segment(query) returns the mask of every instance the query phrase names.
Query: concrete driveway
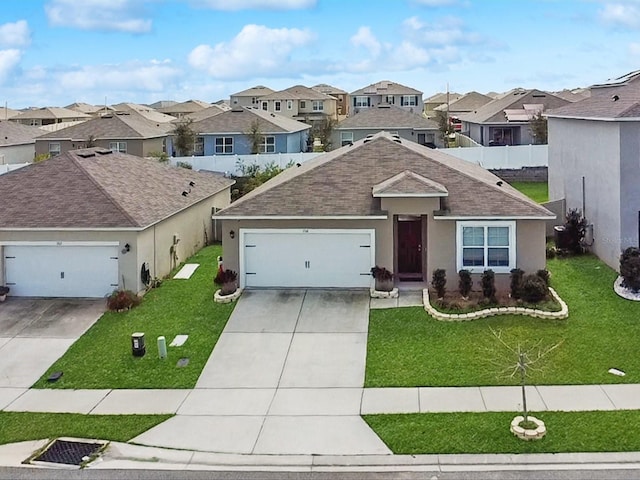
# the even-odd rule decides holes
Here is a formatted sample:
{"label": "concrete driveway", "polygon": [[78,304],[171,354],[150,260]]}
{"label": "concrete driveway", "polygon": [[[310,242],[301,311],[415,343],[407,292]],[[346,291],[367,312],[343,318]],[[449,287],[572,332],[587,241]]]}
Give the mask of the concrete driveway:
{"label": "concrete driveway", "polygon": [[42,376],[45,372],[104,312],[105,300],[20,298],[9,296],[6,301],[0,304],[0,397],[10,396],[29,387]]}
{"label": "concrete driveway", "polygon": [[243,292],[194,389],[180,406],[175,417],[133,439],[137,443],[174,448],[250,454],[391,454],[389,450],[360,417],[360,406],[364,381],[369,310],[369,291],[353,290],[342,291],[326,290],[257,290]]}

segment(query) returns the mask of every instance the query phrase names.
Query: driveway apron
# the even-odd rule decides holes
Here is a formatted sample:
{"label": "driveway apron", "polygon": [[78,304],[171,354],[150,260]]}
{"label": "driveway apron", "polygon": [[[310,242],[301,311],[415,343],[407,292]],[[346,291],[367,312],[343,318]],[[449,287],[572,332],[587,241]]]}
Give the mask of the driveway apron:
{"label": "driveway apron", "polygon": [[179,408],[176,416],[135,438],[136,443],[174,448],[249,454],[391,454],[389,450],[360,417],[360,405],[364,380],[369,309],[369,292],[354,290],[251,290],[243,292],[194,389]]}

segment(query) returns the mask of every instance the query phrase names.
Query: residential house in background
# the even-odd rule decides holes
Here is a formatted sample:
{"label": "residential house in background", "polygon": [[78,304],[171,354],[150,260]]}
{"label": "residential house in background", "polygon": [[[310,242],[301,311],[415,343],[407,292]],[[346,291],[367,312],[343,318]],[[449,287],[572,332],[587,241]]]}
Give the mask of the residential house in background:
{"label": "residential house in background", "polygon": [[47,154],[54,156],[73,150],[94,146],[123,153],[144,157],[154,153],[165,152],[165,144],[168,134],[175,126],[170,123],[156,123],[131,110],[131,113],[115,113],[101,116],[82,123],[40,136],[36,140],[36,155]]}
{"label": "residential house in background", "polygon": [[163,107],[158,108],[157,111],[174,117],[179,119],[190,114],[195,113],[208,108],[212,105],[209,103],[198,100],[189,100],[184,102],[174,104],[169,106]]}
{"label": "residential house in background", "polygon": [[93,105],[81,102],[76,102],[66,106],[65,108],[86,114],[95,117],[105,113],[112,112],[114,108],[104,105],[100,106],[96,105]]}
{"label": "residential house in background", "polygon": [[548,177],[550,201],[563,201],[563,211],[578,208],[593,227],[586,240],[593,252],[613,269],[618,271],[620,253],[629,246],[640,246],[640,167],[640,71],[635,71],[621,77],[590,87],[591,97],[547,112],[549,155]]}
{"label": "residential house in background", "polygon": [[349,106],[349,96],[348,92],[333,86],[325,84],[319,84],[312,87],[311,88],[319,92],[336,98],[337,104],[337,111],[338,119],[341,119],[345,116],[349,114],[348,108]]}
{"label": "residential house in background", "polygon": [[177,101],[171,100],[162,100],[158,101],[148,105],[149,107],[154,109],[156,110],[160,108],[164,108],[172,106],[178,103]]}
{"label": "residential house in background", "polygon": [[410,113],[398,106],[386,104],[379,104],[374,107],[365,109],[339,122],[332,132],[332,147],[336,148],[350,144],[382,131],[386,131],[402,139],[433,147],[442,147],[443,143],[438,131],[438,126],[436,122],[426,119],[420,114]]}
{"label": "residential house in background", "polygon": [[306,123],[312,124],[315,122],[321,122],[328,118],[337,120],[337,99],[334,97],[301,85],[297,85],[292,87],[263,96],[258,99],[259,103],[258,109],[266,112],[273,113]]}
{"label": "residential house in background", "polygon": [[211,216],[212,211],[230,204],[230,188],[234,181],[210,172],[197,172],[147,159],[99,148],[69,152],[0,176],[3,204],[0,210],[0,275],[11,288],[11,295],[21,297],[89,297],[102,298],[117,289],[127,289],[137,292],[145,289],[141,273],[148,272],[150,278],[161,278],[209,242],[215,239]]}
{"label": "residential house in background", "polygon": [[458,93],[452,92],[444,93],[440,92],[431,96],[424,100],[423,105],[423,114],[428,118],[433,118],[436,114],[436,108],[447,104],[447,102],[451,103],[461,98],[463,95]]}
{"label": "residential house in background", "polygon": [[459,116],[462,121],[462,132],[478,143],[484,146],[523,145],[536,143],[530,127],[530,120],[537,115],[543,113],[547,110],[567,105],[568,101],[549,93],[534,89],[528,90],[517,89],[484,105],[470,113]]}
{"label": "residential house in background", "polygon": [[16,164],[33,162],[35,154],[35,139],[39,136],[47,133],[37,127],[34,127],[4,120],[0,120],[0,165],[7,164]]}
{"label": "residential house in background", "polygon": [[475,111],[493,100],[493,98],[473,91],[463,95],[456,100],[440,105],[434,109],[434,114],[437,115],[437,112],[442,112],[446,115],[448,111],[450,121],[456,132],[462,132],[462,121],[460,120],[461,116]]}
{"label": "residential house in background", "polygon": [[162,113],[148,106],[132,103],[120,103],[112,106],[114,111],[120,113],[132,113],[138,114],[144,117],[148,120],[159,124],[164,123],[169,123],[174,121],[176,117]]}
{"label": "residential house in background", "polygon": [[226,108],[222,108],[218,105],[211,105],[210,107],[188,114],[178,120],[178,119],[174,120],[173,123],[178,123],[182,121],[186,121],[190,120],[196,122],[212,116],[217,115],[224,112],[230,110]]}
{"label": "residential house in background", "polygon": [[259,107],[259,98],[275,92],[275,91],[267,87],[259,85],[236,93],[230,96],[230,104],[231,108],[240,107]]}
{"label": "residential house in background", "polygon": [[555,217],[552,213],[480,166],[382,132],[349,145],[318,156],[295,168],[289,168],[214,215],[221,222],[225,267],[238,271],[240,287],[272,287],[368,288],[373,286],[370,269],[376,265],[390,269],[399,283],[409,281],[428,282],[434,269],[444,268],[447,278],[456,278],[460,269],[469,269],[476,279],[487,268],[496,272],[496,284],[508,287],[510,270],[517,267],[531,273],[546,266],[545,221]]}
{"label": "residential house in background", "polygon": [[0,120],[8,120],[20,114],[21,112],[17,110],[15,110],[5,107],[0,107]]}
{"label": "residential house in background", "polygon": [[66,108],[60,107],[45,107],[43,108],[29,109],[11,118],[12,121],[25,125],[36,126],[43,126],[62,123],[83,121],[92,118],[91,115]]}
{"label": "residential house in background", "polygon": [[[190,127],[197,133],[194,155],[245,155],[254,153],[249,133],[256,125],[262,138],[258,153],[296,153],[306,151],[310,125],[280,115],[249,107],[238,107],[193,123]],[[168,152],[173,156],[177,156],[173,145],[173,138],[169,137],[167,144]]]}
{"label": "residential house in background", "polygon": [[398,106],[412,113],[420,113],[423,107],[422,92],[418,90],[396,83],[387,80],[375,83],[363,88],[350,93],[350,105],[349,114],[353,115],[364,109],[373,107],[381,103],[384,103]]}

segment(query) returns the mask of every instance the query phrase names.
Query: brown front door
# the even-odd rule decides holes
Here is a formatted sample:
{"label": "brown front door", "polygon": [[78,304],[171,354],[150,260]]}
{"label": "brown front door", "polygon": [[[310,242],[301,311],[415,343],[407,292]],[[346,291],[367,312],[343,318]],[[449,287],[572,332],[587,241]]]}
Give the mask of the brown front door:
{"label": "brown front door", "polygon": [[397,240],[398,249],[397,253],[398,269],[398,276],[400,280],[416,280],[420,281],[423,279],[422,258],[422,222],[420,218],[408,220],[398,220],[397,225]]}

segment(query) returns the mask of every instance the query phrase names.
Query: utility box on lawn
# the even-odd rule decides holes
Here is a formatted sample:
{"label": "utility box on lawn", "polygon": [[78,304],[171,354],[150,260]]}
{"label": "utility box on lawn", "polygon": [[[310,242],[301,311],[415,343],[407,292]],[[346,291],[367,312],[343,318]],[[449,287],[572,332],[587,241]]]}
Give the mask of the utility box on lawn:
{"label": "utility box on lawn", "polygon": [[131,336],[132,354],[136,357],[141,357],[145,355],[146,351],[145,340],[144,333],[137,332],[139,333],[133,333]]}

